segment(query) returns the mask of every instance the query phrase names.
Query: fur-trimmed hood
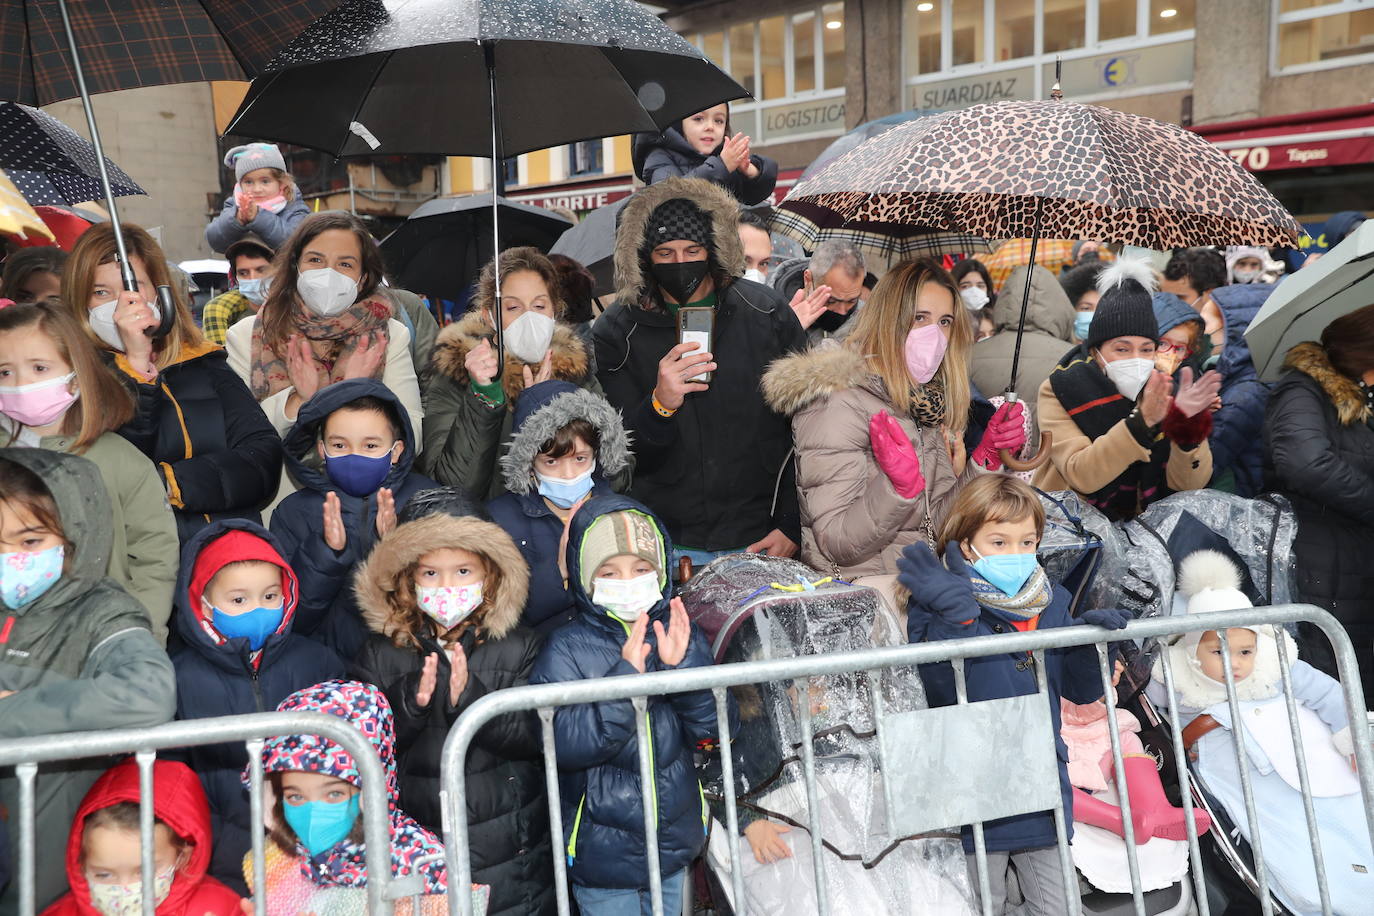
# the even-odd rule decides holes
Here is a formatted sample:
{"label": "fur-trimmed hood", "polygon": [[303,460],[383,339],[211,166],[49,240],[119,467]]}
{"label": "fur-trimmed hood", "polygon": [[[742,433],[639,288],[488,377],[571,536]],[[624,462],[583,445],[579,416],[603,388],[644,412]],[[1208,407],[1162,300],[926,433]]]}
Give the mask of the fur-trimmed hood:
{"label": "fur-trimmed hood", "polygon": [[639,304],[650,281],[646,276],[644,238],[650,217],[658,206],[672,199],[683,198],[694,202],[712,222],[712,259],[719,272],[729,277],[740,277],[744,271],[744,255],[738,232],[739,203],[728,190],[714,183],[694,178],[671,178],[638,191],[619,212],[614,261],[614,269],[617,301],[628,304]]}
{"label": "fur-trimmed hood", "polygon": [[397,634],[409,633],[410,627],[405,614],[393,606],[399,579],[408,567],[429,551],[442,548],[462,549],[482,556],[501,573],[500,588],[485,590],[479,621],[482,629],[494,640],[506,636],[519,622],[527,599],[529,572],[525,560],[507,533],[493,523],[470,517],[456,517],[440,513],[400,525],[380,540],[354,576],[354,590],[364,621],[370,630],[397,641]]}
{"label": "fur-trimmed hood", "polygon": [[527,390],[517,403],[511,436],[506,453],[500,460],[504,481],[509,492],[523,494],[532,492],[531,468],[535,457],[543,444],[553,438],[559,429],[578,419],[587,420],[599,432],[600,443],[596,456],[596,476],[609,481],[630,466],[630,439],[619,412],[605,398],[567,382],[551,380],[536,385]]}
{"label": "fur-trimmed hood", "polygon": [[1315,380],[1336,408],[1339,420],[1343,426],[1350,426],[1358,422],[1367,422],[1371,416],[1371,410],[1364,393],[1357,382],[1341,373],[1333,366],[1326,351],[1319,343],[1306,342],[1294,346],[1285,357],[1284,368],[1299,371]]}
{"label": "fur-trimmed hood", "polygon": [[[470,378],[463,362],[468,353],[484,340],[493,340],[495,332],[479,312],[471,310],[460,319],[444,328],[437,337],[431,360],[432,368],[465,386]],[[551,342],[553,378],[580,384],[589,376],[590,362],[586,347],[572,327],[560,321],[556,325]],[[524,388],[523,369],[527,364],[515,357],[507,349],[502,385],[508,401],[514,401]]]}
{"label": "fur-trimmed hood", "polygon": [[860,354],[843,346],[832,346],[809,350],[775,360],[768,368],[762,380],[762,388],[766,402],[777,412],[790,416],[817,401],[842,391],[858,388],[870,390],[879,397],[886,397],[881,382]]}

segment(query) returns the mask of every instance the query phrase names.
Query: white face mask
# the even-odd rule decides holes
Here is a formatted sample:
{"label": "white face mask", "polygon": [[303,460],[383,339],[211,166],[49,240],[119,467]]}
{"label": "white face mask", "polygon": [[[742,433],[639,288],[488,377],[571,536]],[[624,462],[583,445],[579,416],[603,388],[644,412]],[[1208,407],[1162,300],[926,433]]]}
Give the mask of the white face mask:
{"label": "white face mask", "polygon": [[[91,328],[101,340],[118,352],[125,352],[125,346],[113,317],[118,305],[117,298],[102,303],[88,312],[88,321]],[[161,321],[161,314],[156,301],[146,301],[146,305],[151,311],[155,320]]]}
{"label": "white face mask", "polygon": [[632,622],[656,604],[663,597],[657,573],[651,573],[631,579],[620,579],[598,578],[593,580],[593,603],[604,608],[615,617],[627,622]]}
{"label": "white face mask", "polygon": [[1240,284],[1247,284],[1255,282],[1260,278],[1262,271],[1258,269],[1253,269],[1249,270],[1236,270],[1233,272],[1234,282]]}
{"label": "white face mask", "polygon": [[745,279],[762,284],[766,284],[766,275],[760,270],[751,268],[744,272],[743,277]]}
{"label": "white face mask", "polygon": [[1126,358],[1105,363],[1105,373],[1116,386],[1119,392],[1128,399],[1135,400],[1155,368],[1154,360],[1139,358]]}
{"label": "white face mask", "polygon": [[503,343],[510,353],[523,362],[533,364],[542,362],[548,350],[557,323],[553,318],[538,312],[527,310],[516,318],[503,332]]}
{"label": "white face mask", "polygon": [[432,587],[416,586],[416,597],[420,610],[433,619],[446,630],[450,629],[463,621],[483,602],[483,583],[478,582],[465,585]]}
{"label": "white face mask", "polygon": [[982,308],[987,305],[989,298],[986,292],[982,289],[975,286],[971,286],[960,290],[960,296],[965,306],[970,310],[977,310]]}
{"label": "white face mask", "polygon": [[358,281],[331,268],[319,268],[301,272],[296,280],[297,291],[308,308],[321,317],[329,317],[341,313],[356,301],[359,290]]}

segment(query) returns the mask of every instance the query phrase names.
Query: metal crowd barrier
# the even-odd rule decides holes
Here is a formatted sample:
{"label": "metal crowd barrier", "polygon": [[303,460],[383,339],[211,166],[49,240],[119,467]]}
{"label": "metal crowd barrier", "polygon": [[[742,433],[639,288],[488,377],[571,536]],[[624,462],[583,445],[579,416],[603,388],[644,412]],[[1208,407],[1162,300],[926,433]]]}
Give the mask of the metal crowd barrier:
{"label": "metal crowd barrier", "polygon": [[[394,894],[391,874],[388,804],[384,767],[367,739],[344,719],[317,712],[276,712],[183,721],[151,728],[57,734],[0,743],[0,768],[14,766],[19,788],[19,811],[11,813],[12,839],[17,843],[19,916],[33,916],[35,909],[35,781],[39,776],[39,764],[134,753],[140,770],[140,833],[143,876],[155,875],[154,852],[153,764],[158,750],[244,741],[249,759],[251,824],[264,824],[262,748],[267,737],[302,734],[317,735],[341,745],[356,761],[361,779],[361,811],[366,847],[368,913],[381,913]],[[265,873],[265,831],[252,831],[252,863],[257,887],[253,897],[255,916],[266,916]],[[142,881],[144,916],[155,914],[154,881]],[[63,863],[44,863],[44,867],[63,867]]]}
{"label": "metal crowd barrier", "polygon": [[[745,907],[726,688],[792,680],[803,697],[810,677],[866,672],[872,675],[873,716],[882,749],[918,723],[917,716],[953,714],[974,721],[1003,700],[968,703],[962,661],[993,655],[1031,652],[1041,701],[1008,705],[1021,746],[1042,759],[1057,760],[1056,734],[1035,738],[1027,724],[1046,726],[1050,721],[1044,658],[1046,650],[1095,645],[1105,698],[1135,912],[1146,914],[1122,755],[1107,644],[1217,629],[1221,635],[1228,697],[1234,722],[1241,720],[1225,637],[1227,628],[1312,623],[1324,633],[1334,649],[1352,732],[1366,823],[1374,839],[1374,757],[1356,660],[1348,635],[1330,613],[1308,605],[1287,605],[1197,615],[1139,619],[1118,632],[1083,626],[665,672],[521,687],[488,694],[469,707],[451,729],[442,757],[441,791],[450,889],[471,884],[464,761],[475,737],[487,721],[504,714],[535,710],[541,722],[558,913],[567,916],[569,904],[553,723],[558,707],[627,699],[635,705],[641,785],[651,784],[645,711],[648,697],[702,690],[713,691],[718,715],[732,883],[737,913]],[[885,717],[880,695],[881,672],[892,668],[952,661],[959,706]],[[829,914],[809,703],[801,702],[797,709],[818,913]],[[1199,916],[1210,916],[1199,842],[1191,804],[1195,782],[1188,771],[1180,721],[1172,719],[1171,735],[1186,821],[1195,903]],[[1030,809],[1053,812],[1061,872],[1072,912],[1081,912],[1078,882],[1067,842],[1067,826],[1056,772],[1052,779],[1052,805]],[[1244,750],[1235,742],[1251,833],[1258,896],[1265,916],[1274,913]],[[901,767],[882,767],[890,817],[921,818],[921,807],[948,802],[896,791],[895,776],[921,778],[904,756]],[[972,822],[975,843],[974,872],[984,914],[992,913],[982,821],[1007,815],[1005,799],[997,799],[993,811],[978,811],[968,820],[943,824],[949,828]],[[1302,743],[1295,741],[1306,820],[1325,915],[1332,913]],[[664,916],[654,812],[644,804],[648,881],[655,916]],[[1279,639],[1283,691],[1292,735],[1299,734],[1290,658]],[[472,916],[469,895],[449,893],[450,914]],[[1171,710],[1178,704],[1167,651],[1162,666]],[[993,761],[999,756],[982,745],[976,753]],[[1005,733],[982,731],[980,738]]]}

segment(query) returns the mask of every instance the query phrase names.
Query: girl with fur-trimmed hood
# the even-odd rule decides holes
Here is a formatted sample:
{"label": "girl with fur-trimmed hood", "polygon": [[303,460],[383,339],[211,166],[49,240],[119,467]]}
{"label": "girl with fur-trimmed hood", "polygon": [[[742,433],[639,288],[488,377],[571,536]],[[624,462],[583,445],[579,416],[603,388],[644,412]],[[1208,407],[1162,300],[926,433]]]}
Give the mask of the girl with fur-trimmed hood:
{"label": "girl with fur-trimmed hood", "polygon": [[[1330,610],[1347,630],[1355,646],[1368,704],[1374,696],[1374,582],[1370,570],[1370,557],[1374,555],[1374,365],[1374,306],[1367,306],[1332,322],[1322,333],[1320,342],[1301,343],[1288,352],[1284,374],[1269,397],[1264,430],[1266,486],[1290,499],[1300,524],[1294,544],[1298,588],[1301,600]],[[1300,631],[1304,651],[1318,668],[1333,676],[1337,671],[1325,638]]]}
{"label": "girl with fur-trimmed hood", "polygon": [[[1367,912],[1374,889],[1374,854],[1360,796],[1360,783],[1353,770],[1353,742],[1341,684],[1299,659],[1293,638],[1276,626],[1227,629],[1225,649],[1215,629],[1188,633],[1166,648],[1177,692],[1176,714],[1199,777],[1227,812],[1246,841],[1253,841],[1235,747],[1240,735],[1259,822],[1258,827],[1271,889],[1290,910],[1304,916],[1322,911],[1303,803],[1296,749],[1287,714],[1277,642],[1283,639],[1291,666],[1291,681],[1333,913],[1342,915]],[[1218,551],[1200,550],[1181,561],[1178,580],[1189,616],[1252,606],[1241,588],[1241,574],[1232,561]],[[1239,725],[1233,720],[1227,694],[1224,655],[1229,656],[1241,718]],[[1163,706],[1167,704],[1162,665],[1157,660],[1150,694]]]}
{"label": "girl with fur-trimmed hood", "polygon": [[507,452],[500,460],[507,492],[487,504],[492,518],[514,539],[530,569],[530,596],[524,610],[523,623],[545,634],[576,617],[577,606],[563,569],[562,548],[571,516],[588,497],[611,494],[615,480],[628,480],[632,464],[629,439],[618,412],[603,398],[566,382],[551,380],[529,388],[515,407],[513,431]]}
{"label": "girl with fur-trimmed hood", "polygon": [[[430,829],[441,829],[440,763],[445,737],[462,712],[488,692],[527,683],[543,639],[519,625],[528,590],[528,572],[519,550],[499,526],[475,518],[436,513],[400,525],[380,541],[355,576],[356,596],[371,634],[356,662],[353,675],[382,689],[395,713],[401,807]],[[542,914],[555,912],[550,845],[538,723],[533,711],[500,717],[482,730],[467,757],[470,844],[474,882],[491,886],[489,914]]]}
{"label": "girl with fur-trimmed hood", "polygon": [[471,310],[441,332],[436,342],[424,395],[425,437],[422,461],[426,472],[445,485],[463,487],[479,498],[493,498],[505,492],[498,460],[503,445],[511,439],[515,405],[525,389],[539,382],[557,378],[600,395],[593,359],[574,328],[562,321],[565,305],[561,280],[554,264],[534,247],[518,247],[502,252],[500,260],[502,322],[505,364],[498,372],[493,314],[496,298],[496,260],[483,267]]}

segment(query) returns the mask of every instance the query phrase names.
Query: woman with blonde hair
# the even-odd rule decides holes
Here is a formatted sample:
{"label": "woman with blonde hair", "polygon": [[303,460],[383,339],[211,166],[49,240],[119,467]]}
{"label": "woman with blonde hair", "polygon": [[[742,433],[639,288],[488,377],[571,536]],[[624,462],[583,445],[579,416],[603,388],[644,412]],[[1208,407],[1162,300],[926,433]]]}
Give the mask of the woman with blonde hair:
{"label": "woman with blonde hair", "polygon": [[[79,238],[70,255],[63,274],[62,299],[71,314],[136,396],[136,415],[118,431],[154,463],[176,516],[182,543],[215,518],[259,519],[260,510],[276,492],[281,466],[281,442],[246,386],[228,365],[223,349],[205,340],[188,310],[181,285],[173,284],[165,254],[152,236],[135,224],[123,224],[124,244],[139,289],[123,290],[113,231],[109,224],[94,225]],[[161,320],[157,289],[170,286],[175,319],[166,337],[152,337]]]}
{"label": "woman with blonde hair", "polygon": [[764,392],[772,408],[792,417],[802,524],[802,561],[845,578],[895,574],[902,547],[920,541],[933,544],[935,532],[961,486],[981,470],[999,469],[998,448],[1019,449],[1024,443],[1020,404],[1005,406],[993,414],[969,381],[969,357],[975,334],[953,278],[935,262],[919,259],[898,265],[879,282],[844,344],[778,359],[763,378]]}

